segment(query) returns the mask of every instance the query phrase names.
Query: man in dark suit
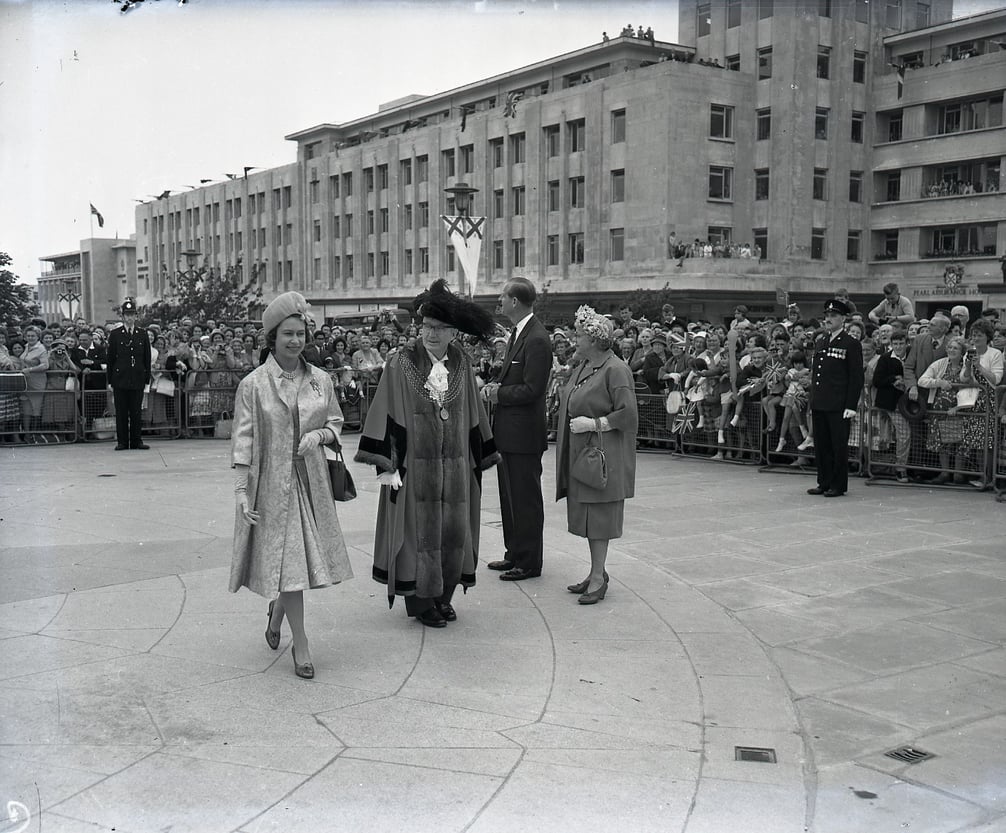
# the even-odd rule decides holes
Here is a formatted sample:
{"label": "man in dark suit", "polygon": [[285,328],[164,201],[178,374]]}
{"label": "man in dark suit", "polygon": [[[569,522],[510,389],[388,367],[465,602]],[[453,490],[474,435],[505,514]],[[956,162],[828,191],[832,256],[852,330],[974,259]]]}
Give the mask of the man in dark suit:
{"label": "man in dark suit", "polygon": [[127,298],[121,308],[123,325],[113,330],[109,336],[106,354],[108,384],[113,389],[116,415],[117,450],[138,449],[150,449],[142,442],[141,433],[142,402],[144,389],[151,379],[151,349],[148,335],[145,329],[136,325],[137,314],[134,299]]}
{"label": "man in dark suit", "polygon": [[861,344],[843,328],[850,310],[842,300],[832,299],[826,303],[824,327],[827,332],[817,337],[815,347],[810,395],[818,485],[808,490],[808,494],[836,497],[846,494],[848,486],[848,442],[851,419],[855,417],[864,382],[864,369]]}
{"label": "man in dark suit", "polygon": [[946,357],[946,336],[951,325],[950,318],[937,312],[929,323],[928,333],[919,333],[914,340],[904,361],[904,380],[909,400],[917,401],[919,394],[917,382],[929,366],[938,359]]}
{"label": "man in dark suit", "polygon": [[493,429],[495,444],[503,460],[497,467],[506,554],[504,560],[489,562],[490,569],[501,570],[501,580],[517,581],[540,576],[542,567],[544,511],[541,487],[542,456],[547,447],[546,394],[552,363],[552,346],[546,327],[532,314],[537,292],[533,284],[525,278],[511,278],[504,286],[500,299],[502,311],[514,326],[499,375],[483,389],[483,396],[494,406]]}

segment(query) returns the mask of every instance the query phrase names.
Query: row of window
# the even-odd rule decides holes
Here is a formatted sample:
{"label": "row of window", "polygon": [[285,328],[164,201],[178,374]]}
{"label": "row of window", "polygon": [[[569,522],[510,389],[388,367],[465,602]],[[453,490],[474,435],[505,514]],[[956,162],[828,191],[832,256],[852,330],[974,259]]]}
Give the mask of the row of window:
{"label": "row of window", "polygon": [[[729,201],[733,200],[733,168],[728,166],[709,165],[708,199]],[[829,200],[828,185],[828,169],[815,167],[813,175],[812,194],[814,200]],[[754,169],[755,200],[767,200],[770,196],[770,174],[768,168]],[[863,199],[863,171],[850,171],[848,198],[851,203],[860,203]]]}
{"label": "row of window", "polygon": [[[729,140],[734,139],[734,106],[720,104],[710,104],[709,138]],[[772,127],[771,108],[763,108],[756,111],[756,140],[766,140],[770,138]],[[818,107],[815,111],[814,133],[816,139],[826,140],[829,135],[830,108]],[[851,115],[850,130],[850,140],[854,143],[863,143],[866,113],[855,110]]]}
{"label": "row of window", "polygon": [[[884,24],[887,28],[901,29],[903,20],[902,7],[902,0],[882,0],[884,11]],[[702,2],[697,4],[696,34],[700,37],[711,34],[711,2]],[[750,0],[726,0],[726,16],[728,28],[736,28],[742,25],[742,9],[745,4],[750,5]],[[915,29],[930,26],[931,12],[931,3],[915,2]],[[853,0],[856,22],[869,23],[870,0]],[[816,0],[818,16],[830,18],[837,3],[846,3],[847,0]],[[762,20],[770,18],[774,15],[774,0],[757,0],[757,19]]]}
{"label": "row of window", "polygon": [[[920,230],[918,258],[928,258],[990,257],[996,254],[997,224],[992,223],[926,228]],[[893,260],[899,258],[900,231],[896,229],[877,232],[875,239],[877,246],[873,256],[875,260]]]}

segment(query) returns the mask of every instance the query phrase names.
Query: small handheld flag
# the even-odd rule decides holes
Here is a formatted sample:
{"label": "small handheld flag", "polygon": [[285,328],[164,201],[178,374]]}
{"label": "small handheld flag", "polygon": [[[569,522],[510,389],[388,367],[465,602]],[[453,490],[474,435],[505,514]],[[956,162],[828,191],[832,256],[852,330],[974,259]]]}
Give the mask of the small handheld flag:
{"label": "small handheld flag", "polygon": [[95,207],[93,204],[90,204],[90,210],[91,214],[97,217],[99,228],[103,228],[104,222],[103,216],[101,214]]}

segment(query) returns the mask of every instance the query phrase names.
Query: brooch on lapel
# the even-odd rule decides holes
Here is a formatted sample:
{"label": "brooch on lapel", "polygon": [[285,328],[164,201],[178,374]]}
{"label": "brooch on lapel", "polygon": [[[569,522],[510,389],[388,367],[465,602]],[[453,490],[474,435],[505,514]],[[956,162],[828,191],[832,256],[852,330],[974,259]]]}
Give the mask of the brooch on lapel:
{"label": "brooch on lapel", "polygon": [[321,396],[322,394],[321,386],[316,378],[312,377],[310,381],[310,385],[318,396]]}

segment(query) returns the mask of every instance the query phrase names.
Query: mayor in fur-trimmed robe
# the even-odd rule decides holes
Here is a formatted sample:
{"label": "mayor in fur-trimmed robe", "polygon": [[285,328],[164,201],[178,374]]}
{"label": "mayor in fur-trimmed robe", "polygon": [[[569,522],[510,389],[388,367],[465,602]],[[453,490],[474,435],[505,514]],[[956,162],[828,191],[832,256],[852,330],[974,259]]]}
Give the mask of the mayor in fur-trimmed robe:
{"label": "mayor in fur-trimmed robe", "polygon": [[481,473],[499,460],[470,360],[454,339],[459,329],[482,338],[493,328],[491,316],[468,300],[450,293],[441,279],[416,299],[416,308],[423,317],[421,339],[413,347],[400,349],[386,365],[368,413],[355,461],[376,466],[381,487],[375,539],[373,578],[387,585],[390,607],[396,595],[405,596],[407,613],[427,625],[440,628],[457,617],[450,602],[459,582],[466,590],[476,582],[481,502]]}

